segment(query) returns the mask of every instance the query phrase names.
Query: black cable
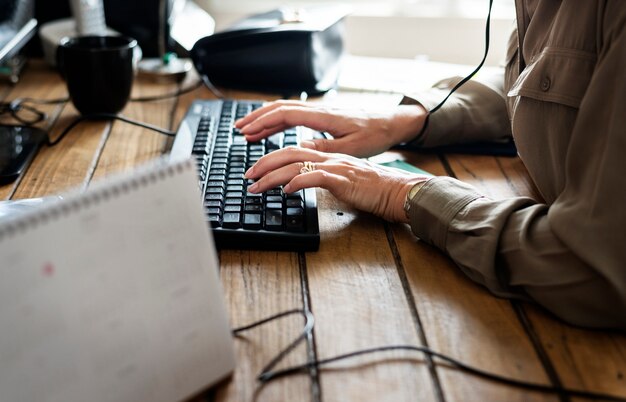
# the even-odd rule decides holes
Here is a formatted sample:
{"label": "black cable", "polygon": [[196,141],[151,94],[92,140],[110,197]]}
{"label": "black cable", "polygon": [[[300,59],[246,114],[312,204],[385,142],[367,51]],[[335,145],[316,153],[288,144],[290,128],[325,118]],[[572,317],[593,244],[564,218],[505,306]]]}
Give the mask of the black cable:
{"label": "black cable", "polygon": [[475,376],[510,386],[540,392],[554,394],[566,394],[571,397],[620,402],[626,402],[626,398],[606,394],[540,384],[519,380],[488,372],[470,365],[426,347],[410,345],[392,345],[360,350],[324,359],[310,361],[304,364],[275,371],[270,371],[277,364],[304,339],[312,332],[314,321],[312,313],[304,310],[292,310],[277,314],[246,326],[234,329],[233,333],[237,336],[243,332],[285,316],[295,314],[303,314],[306,318],[306,323],[302,334],[286,348],[282,351],[263,368],[257,380],[264,384],[279,378],[307,371],[311,368],[363,355],[386,351],[401,350],[417,351],[442,360],[450,364],[457,369]]}
{"label": "black cable", "polygon": [[310,311],[304,310],[294,309],[277,314],[251,324],[246,326],[233,329],[232,331],[235,336],[239,336],[240,333],[264,324],[286,316],[297,314],[302,314],[305,318],[305,325],[301,334],[285,348],[278,353],[273,359],[262,368],[261,373],[257,379],[262,382],[268,382],[263,379],[264,374],[268,373],[272,373],[272,369],[288,354],[302,342],[312,333],[314,325],[314,317]]}
{"label": "black cable", "polygon": [[140,97],[130,99],[131,102],[149,102],[162,100],[171,98],[175,98],[187,93],[191,92],[203,85],[203,80],[198,80],[198,81],[186,88],[182,88],[168,94],[152,96]]}
{"label": "black cable", "polygon": [[434,113],[442,107],[443,105],[454,92],[472,78],[483,66],[486,60],[488,53],[489,49],[490,35],[490,25],[491,15],[493,0],[489,0],[489,6],[488,15],[486,20],[485,35],[485,50],[484,55],[482,60],[476,68],[468,75],[464,78],[452,88],[446,97],[437,105],[430,110],[429,113],[430,114]]}
{"label": "black cable", "polygon": [[78,117],[69,124],[53,142],[48,137],[47,145],[51,147],[57,145],[65,136],[68,133],[83,121],[96,120],[118,120],[147,129],[152,130],[167,136],[175,136],[176,132],[168,130],[149,124],[130,119],[123,116],[110,113],[93,113],[95,114],[82,115]]}
{"label": "black cable", "polygon": [[204,74],[200,76],[205,85],[213,94],[215,96],[219,99],[224,99],[226,98],[222,92],[218,90],[215,86],[205,74]]}

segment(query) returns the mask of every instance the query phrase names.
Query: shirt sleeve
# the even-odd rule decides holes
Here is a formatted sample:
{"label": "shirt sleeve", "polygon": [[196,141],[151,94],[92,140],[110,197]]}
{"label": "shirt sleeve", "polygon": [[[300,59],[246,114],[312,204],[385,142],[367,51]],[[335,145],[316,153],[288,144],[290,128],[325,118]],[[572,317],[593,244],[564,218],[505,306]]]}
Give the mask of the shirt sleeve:
{"label": "shirt sleeve", "polygon": [[[511,137],[510,121],[508,117],[503,87],[504,73],[503,68],[501,72],[483,75],[480,80],[470,80],[457,90],[445,103],[443,107],[436,112],[429,115],[426,128],[413,140],[406,145],[413,147],[420,147],[427,148],[446,145],[488,141],[508,141]],[[405,96],[401,104],[420,104],[429,111],[439,104],[462,78],[456,77],[440,81],[430,90]]]}
{"label": "shirt sleeve", "polygon": [[626,112],[626,76],[622,68],[626,63],[626,33],[623,8],[607,12],[603,34],[603,43],[591,81],[579,109],[573,129],[568,136],[564,189],[550,206],[522,197],[494,201],[483,196],[473,187],[452,178],[438,177],[428,181],[411,201],[410,221],[413,232],[421,239],[445,251],[467,276],[500,296],[532,299],[566,321],[582,326],[626,329],[626,207],[626,187],[624,179],[624,156],[626,152]]}

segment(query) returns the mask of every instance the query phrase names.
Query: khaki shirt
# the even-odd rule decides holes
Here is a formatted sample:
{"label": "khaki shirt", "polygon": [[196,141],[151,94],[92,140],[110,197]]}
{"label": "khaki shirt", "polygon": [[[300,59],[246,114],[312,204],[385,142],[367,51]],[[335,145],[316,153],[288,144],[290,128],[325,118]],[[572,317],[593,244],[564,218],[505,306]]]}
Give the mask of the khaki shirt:
{"label": "khaki shirt", "polygon": [[[504,73],[498,77],[487,77],[466,84],[450,98],[443,108],[430,116],[428,127],[416,141],[419,146],[426,147],[466,141],[492,140],[513,135],[520,156],[545,201],[538,201],[523,197],[501,200],[488,199],[471,186],[452,178],[438,177],[430,180],[411,201],[411,226],[416,236],[446,251],[465,274],[497,295],[532,299],[570,323],[595,327],[626,328],[626,0],[516,0],[517,28],[509,43]],[[420,103],[429,109],[437,105],[459,78],[443,81],[430,91],[405,98],[405,103]]]}

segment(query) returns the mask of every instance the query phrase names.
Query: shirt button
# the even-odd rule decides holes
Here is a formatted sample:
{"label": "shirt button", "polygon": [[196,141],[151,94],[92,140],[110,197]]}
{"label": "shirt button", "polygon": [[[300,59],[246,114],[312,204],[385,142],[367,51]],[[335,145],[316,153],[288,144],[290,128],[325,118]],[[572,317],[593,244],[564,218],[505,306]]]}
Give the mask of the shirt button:
{"label": "shirt button", "polygon": [[544,90],[544,92],[549,90],[551,86],[551,81],[549,77],[544,77],[541,82],[540,87],[543,92]]}

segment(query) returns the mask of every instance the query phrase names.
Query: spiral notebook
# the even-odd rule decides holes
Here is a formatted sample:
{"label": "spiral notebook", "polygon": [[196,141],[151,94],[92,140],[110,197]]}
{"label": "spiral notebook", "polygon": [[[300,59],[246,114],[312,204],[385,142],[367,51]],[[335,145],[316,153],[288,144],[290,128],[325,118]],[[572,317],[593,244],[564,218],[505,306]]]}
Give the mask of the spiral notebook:
{"label": "spiral notebook", "polygon": [[161,163],[140,169],[131,175],[107,180],[83,192],[0,223],[0,399],[10,401],[175,401],[190,397],[232,372],[234,365],[233,344],[218,274],[218,262],[210,231],[205,224],[193,162]]}

